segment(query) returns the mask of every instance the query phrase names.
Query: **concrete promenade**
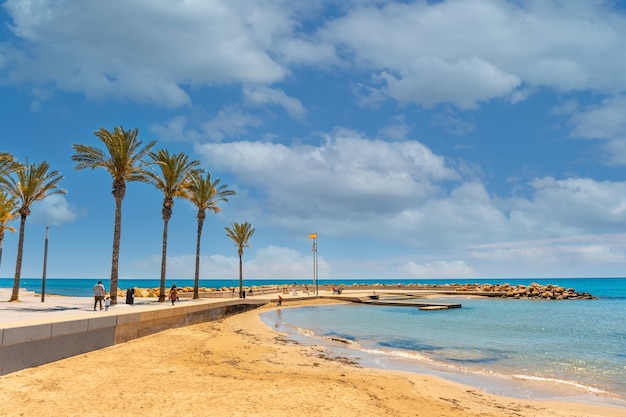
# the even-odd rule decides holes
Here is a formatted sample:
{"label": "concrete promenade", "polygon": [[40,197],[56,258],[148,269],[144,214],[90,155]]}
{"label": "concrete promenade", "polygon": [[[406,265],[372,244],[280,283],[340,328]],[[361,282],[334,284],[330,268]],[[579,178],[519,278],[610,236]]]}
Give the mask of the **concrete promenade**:
{"label": "concrete promenade", "polygon": [[[46,296],[43,303],[40,296],[31,292],[21,291],[18,302],[8,302],[12,290],[5,288],[0,290],[0,375],[35,366],[110,346],[171,328],[186,326],[216,320],[253,309],[269,303],[276,303],[280,292],[258,293],[243,299],[230,295],[215,298],[211,297],[194,300],[187,294],[173,306],[169,301],[159,303],[156,298],[135,298],[133,304],[125,304],[125,297],[118,297],[119,304],[110,307],[107,311],[98,309],[94,311],[94,297],[78,297]],[[319,290],[319,297],[348,301],[359,301],[373,293],[371,289],[346,289],[342,295],[336,295],[329,289]],[[280,291],[285,307],[291,301],[317,298],[314,292],[299,291],[295,294]],[[395,289],[386,293],[390,296],[402,294],[405,290]]]}
{"label": "concrete promenade", "polygon": [[[39,295],[22,291],[18,302],[9,302],[11,289],[0,289],[0,375],[110,346],[171,328],[185,326],[219,319],[253,309],[276,300],[279,294],[265,294],[244,299],[234,298],[219,298],[183,299],[174,305],[168,301],[160,303],[154,298],[135,298],[133,305],[125,304],[125,298],[117,298],[120,303],[105,310],[94,310],[94,297],[74,297],[46,296],[44,303]],[[286,299],[292,296],[280,294]]]}
{"label": "concrete promenade", "polygon": [[[31,324],[70,320],[72,319],[102,317],[122,314],[130,312],[139,312],[150,311],[168,308],[172,308],[171,302],[160,303],[154,298],[136,298],[133,305],[125,304],[125,297],[118,297],[119,304],[110,307],[108,311],[93,311],[94,297],[68,297],[47,295],[44,302],[41,302],[41,297],[31,292],[20,291],[19,302],[7,302],[11,294],[11,289],[1,288],[0,293],[0,329],[11,327],[20,327]],[[198,300],[184,299],[174,306],[194,304],[209,304],[232,299],[230,298],[203,298]],[[268,294],[267,301],[271,299]]]}

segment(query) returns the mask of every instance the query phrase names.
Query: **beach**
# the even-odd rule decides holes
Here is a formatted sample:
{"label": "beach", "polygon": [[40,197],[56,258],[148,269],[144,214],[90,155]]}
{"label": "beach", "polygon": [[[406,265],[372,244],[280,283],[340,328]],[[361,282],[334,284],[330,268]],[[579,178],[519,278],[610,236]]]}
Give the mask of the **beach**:
{"label": "beach", "polygon": [[[175,415],[206,416],[263,416],[286,415],[311,416],[381,416],[623,416],[625,409],[571,402],[523,400],[486,394],[475,388],[449,382],[438,377],[405,372],[363,368],[349,359],[332,355],[320,347],[300,345],[264,324],[258,315],[278,307],[273,303],[258,309],[219,320],[165,331],[96,351],[5,375],[0,378],[0,396],[6,400],[1,414],[9,416],[44,415],[48,414],[89,416],[112,414],[164,416]],[[332,302],[328,300],[310,299],[301,301],[289,301],[281,308]]]}

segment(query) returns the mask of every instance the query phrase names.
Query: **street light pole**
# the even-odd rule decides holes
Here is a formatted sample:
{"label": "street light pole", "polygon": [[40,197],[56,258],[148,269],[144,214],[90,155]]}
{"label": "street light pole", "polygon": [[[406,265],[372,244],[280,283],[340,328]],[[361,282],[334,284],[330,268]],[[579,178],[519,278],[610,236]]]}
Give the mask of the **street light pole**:
{"label": "street light pole", "polygon": [[309,234],[309,238],[313,239],[312,249],[313,255],[313,277],[315,285],[315,295],[317,296],[319,295],[318,290],[318,275],[317,252],[317,233]]}
{"label": "street light pole", "polygon": [[314,246],[315,250],[314,252],[315,262],[315,278],[316,292],[316,296],[319,296],[318,289],[318,260],[317,241],[317,237],[314,242]]}
{"label": "street light pole", "polygon": [[48,242],[48,238],[49,228],[50,227],[46,226],[45,240],[44,251],[43,272],[42,279],[42,283],[41,302],[45,302],[45,294],[46,274],[47,260]]}

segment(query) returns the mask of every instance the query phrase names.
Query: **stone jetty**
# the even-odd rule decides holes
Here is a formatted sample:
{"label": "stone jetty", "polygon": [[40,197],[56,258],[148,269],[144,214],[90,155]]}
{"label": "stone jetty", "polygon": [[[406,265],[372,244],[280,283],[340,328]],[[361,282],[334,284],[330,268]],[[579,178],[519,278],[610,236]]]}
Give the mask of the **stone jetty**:
{"label": "stone jetty", "polygon": [[460,293],[473,293],[484,296],[519,299],[535,299],[558,300],[591,299],[597,299],[592,294],[584,292],[579,292],[572,288],[566,288],[552,284],[542,285],[535,283],[528,285],[514,285],[507,283],[501,284],[463,284],[459,285],[451,284],[445,284],[441,286],[437,286],[443,293],[444,289]]}
{"label": "stone jetty", "polygon": [[589,293],[583,292],[578,292],[572,288],[567,288],[549,284],[545,285],[541,285],[537,283],[532,283],[528,286],[522,285],[511,285],[506,283],[504,284],[485,284],[475,286],[482,292],[493,292],[504,293],[500,296],[504,298],[525,299],[549,299],[553,300],[576,299],[595,299],[595,297]]}
{"label": "stone jetty", "polygon": [[[364,284],[354,283],[354,284],[340,287],[347,289],[380,291],[393,290],[414,291],[432,294],[451,295],[471,295],[517,299],[573,300],[589,300],[598,298],[589,293],[579,292],[572,288],[567,288],[550,284],[543,285],[536,283],[526,285],[505,283],[501,284],[478,283],[470,284],[430,284],[426,283],[406,284]],[[233,297],[238,296],[238,288],[230,287],[217,288],[201,287],[199,291],[201,298],[210,297]],[[252,294],[286,293],[292,290],[292,285],[278,285],[256,286],[250,287],[244,286],[245,291],[253,290]],[[159,297],[159,288],[135,288],[135,297]],[[189,298],[193,293],[193,287],[178,287],[180,297]],[[320,294],[331,291],[335,286],[339,289],[340,285],[324,284],[319,287]],[[297,285],[297,293],[312,291],[313,287],[305,285]],[[118,289],[118,297],[124,297],[126,289]],[[166,288],[166,295],[170,289]]]}

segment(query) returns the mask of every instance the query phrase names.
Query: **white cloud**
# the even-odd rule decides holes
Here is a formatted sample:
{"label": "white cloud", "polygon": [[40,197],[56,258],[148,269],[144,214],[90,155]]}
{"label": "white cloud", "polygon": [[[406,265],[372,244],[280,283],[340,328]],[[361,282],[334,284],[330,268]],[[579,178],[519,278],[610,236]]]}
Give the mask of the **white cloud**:
{"label": "white cloud", "polygon": [[43,224],[55,226],[58,226],[65,223],[71,223],[76,219],[77,215],[74,208],[66,199],[63,195],[56,194],[48,197],[32,205],[32,212],[28,219],[32,222],[38,224]]}
{"label": "white cloud", "polygon": [[226,138],[232,139],[247,133],[250,128],[262,125],[262,120],[255,116],[244,112],[240,109],[235,107],[228,107],[223,109],[212,119],[202,123],[202,128],[203,136],[215,141],[220,141]]}
{"label": "white cloud", "polygon": [[207,164],[217,170],[232,172],[240,182],[260,191],[263,196],[263,206],[276,220],[296,217],[309,218],[314,215],[336,217],[346,219],[352,216],[375,215],[402,210],[408,204],[416,204],[437,190],[436,181],[454,180],[458,176],[444,159],[433,154],[427,147],[417,141],[389,142],[366,139],[356,132],[340,129],[326,136],[323,143],[318,146],[296,144],[290,147],[281,144],[243,141],[219,144],[212,143],[200,145],[196,148]]}
{"label": "white cloud", "polygon": [[332,45],[325,43],[316,43],[311,40],[297,39],[290,39],[288,38],[281,41],[278,45],[277,49],[281,56],[284,62],[296,65],[301,65],[332,66],[337,66],[341,65],[341,60],[337,57],[335,49]]}
{"label": "white cloud", "polygon": [[532,188],[532,198],[528,200],[512,200],[514,208],[511,212],[511,222],[521,222],[519,229],[532,231],[529,236],[540,237],[554,237],[587,232],[605,233],[624,229],[626,222],[626,183],[605,181],[601,182],[586,178],[579,178],[559,180],[549,177],[534,180],[531,184]]}
{"label": "white cloud", "polygon": [[571,235],[558,238],[496,243],[487,245],[478,245],[469,249],[469,253],[473,263],[487,265],[492,269],[498,269],[509,276],[520,276],[514,271],[522,271],[529,276],[545,277],[547,276],[564,277],[597,276],[611,276],[615,274],[607,271],[613,271],[626,261],[626,234],[608,233],[610,234],[578,235]]}
{"label": "white cloud", "polygon": [[[268,246],[255,250],[251,248],[244,251],[243,260],[243,268],[244,286],[246,279],[296,279],[309,278],[311,274],[311,254],[303,254],[293,249],[274,246]],[[206,256],[201,256],[200,265],[200,279],[214,279],[230,277],[237,281],[239,277],[239,259],[235,248],[233,246],[233,256],[214,255]],[[189,255],[167,256],[167,275],[171,277],[181,276],[186,277],[193,277],[195,273],[195,256]],[[132,261],[132,266],[136,276],[152,276],[160,269],[161,257],[156,254]],[[321,257],[318,261],[322,272],[329,268],[327,264]]]}
{"label": "white cloud", "polygon": [[572,131],[571,136],[588,139],[594,139],[602,141],[602,147],[609,156],[607,162],[614,164],[622,165],[626,165],[626,120],[623,115],[626,114],[626,95],[621,95],[611,97],[603,100],[600,104],[592,106],[581,111],[571,116]]}
{"label": "white cloud", "polygon": [[378,130],[384,136],[390,139],[397,140],[403,140],[407,138],[412,128],[406,123],[405,116],[401,114],[401,115],[394,116],[391,120],[389,125]]}
{"label": "white cloud", "polygon": [[411,278],[470,278],[478,276],[476,271],[469,267],[462,261],[435,261],[423,265],[412,262],[408,262],[399,268],[402,275]]}
{"label": "white cloud", "polygon": [[239,82],[268,83],[280,81],[288,71],[269,55],[275,38],[290,32],[293,24],[289,15],[290,10],[275,2],[261,1],[253,4],[236,1],[172,2],[166,1],[136,2],[106,2],[92,3],[65,1],[62,5],[50,0],[25,3],[20,1],[10,0],[3,5],[13,19],[12,32],[31,49],[29,56],[10,63],[12,80],[50,83],[60,90],[83,93],[93,98],[128,97],[139,102],[150,102],[169,107],[189,104],[189,97],[184,90],[185,85],[206,85]]}
{"label": "white cloud", "polygon": [[[430,105],[443,102],[453,103],[462,108],[474,108],[479,102],[506,96],[514,103],[524,99],[538,86],[567,91],[589,90],[617,94],[626,90],[626,63],[621,59],[623,46],[626,42],[626,16],[614,11],[608,2],[585,2],[535,1],[523,3],[479,0],[428,2],[350,2],[328,14],[325,3],[278,1],[255,2],[215,0],[176,3],[160,0],[149,2],[100,2],[96,4],[65,0],[62,7],[52,0],[25,3],[17,0],[9,0],[3,4],[12,19],[11,31],[16,35],[16,44],[26,45],[28,53],[7,53],[13,46],[5,42],[0,49],[0,62],[13,82],[34,82],[64,91],[78,92],[92,98],[129,98],[138,102],[173,107],[190,105],[189,88],[235,83],[270,86],[283,81],[300,65],[314,66],[324,71],[355,71],[374,74],[372,85],[363,87],[369,97],[379,97],[377,91],[403,103]],[[268,102],[281,105],[295,118],[303,113],[298,98],[283,96],[281,90],[273,88]]]}
{"label": "white cloud", "polygon": [[472,177],[465,178],[442,158],[417,141],[387,142],[363,138],[358,132],[339,129],[325,136],[325,141],[317,146],[298,144],[291,145],[245,141],[241,142],[203,144],[196,149],[208,165],[221,172],[228,172],[235,176],[240,187],[251,190],[259,204],[258,211],[246,212],[268,224],[294,230],[311,227],[326,235],[339,236],[365,236],[408,244],[426,249],[443,250],[481,244],[562,237],[572,235],[626,231],[626,182],[594,181],[588,178],[555,179],[550,177],[538,178],[527,184],[527,196],[498,197],[490,194],[483,183]]}
{"label": "white cloud", "polygon": [[300,100],[287,96],[282,90],[261,86],[248,86],[244,88],[244,95],[248,104],[257,105],[274,104],[283,107],[292,118],[303,118],[306,112]]}
{"label": "white cloud", "polygon": [[176,116],[164,124],[154,124],[150,127],[150,131],[156,134],[159,140],[162,140],[168,142],[194,142],[201,139],[202,137],[201,133],[195,130],[187,128],[188,120],[187,116]]}
{"label": "white cloud", "polygon": [[572,119],[573,126],[572,135],[578,137],[593,139],[606,139],[610,140],[620,137],[626,140],[626,119],[623,114],[626,114],[626,95],[620,95],[603,100],[601,104],[584,110],[580,113],[573,116]]}
{"label": "white cloud", "polygon": [[622,13],[615,13],[610,3],[538,1],[524,3],[476,0],[460,1],[387,3],[379,7],[363,7],[352,10],[336,20],[328,22],[318,33],[320,39],[336,46],[343,58],[360,68],[370,68],[385,82],[381,89],[396,100],[427,105],[443,102],[454,103],[462,108],[474,107],[478,102],[498,97],[510,96],[513,103],[523,100],[535,87],[548,87],[564,91],[591,90],[606,92],[620,92],[626,90],[626,64],[622,59],[622,46],[626,41],[626,19]]}
{"label": "white cloud", "polygon": [[[186,116],[175,116],[163,124],[154,124],[149,127],[150,131],[157,135],[158,139],[172,143],[179,142],[200,143],[208,140],[218,142],[227,139],[231,140],[239,137],[248,134],[251,129],[257,128],[263,125],[263,120],[259,117],[253,114],[247,113],[239,106],[227,106],[216,113],[213,118],[199,122],[191,119]],[[198,127],[193,127],[195,122]]]}
{"label": "white cloud", "polygon": [[452,62],[446,61],[438,57],[417,57],[396,75],[383,70],[380,74],[380,78],[385,81],[385,92],[396,100],[403,103],[413,102],[429,106],[437,103],[446,102],[453,103],[463,109],[476,107],[477,102],[505,95],[511,92],[520,84],[520,80],[515,76],[505,73],[485,60],[477,58],[462,59]]}

